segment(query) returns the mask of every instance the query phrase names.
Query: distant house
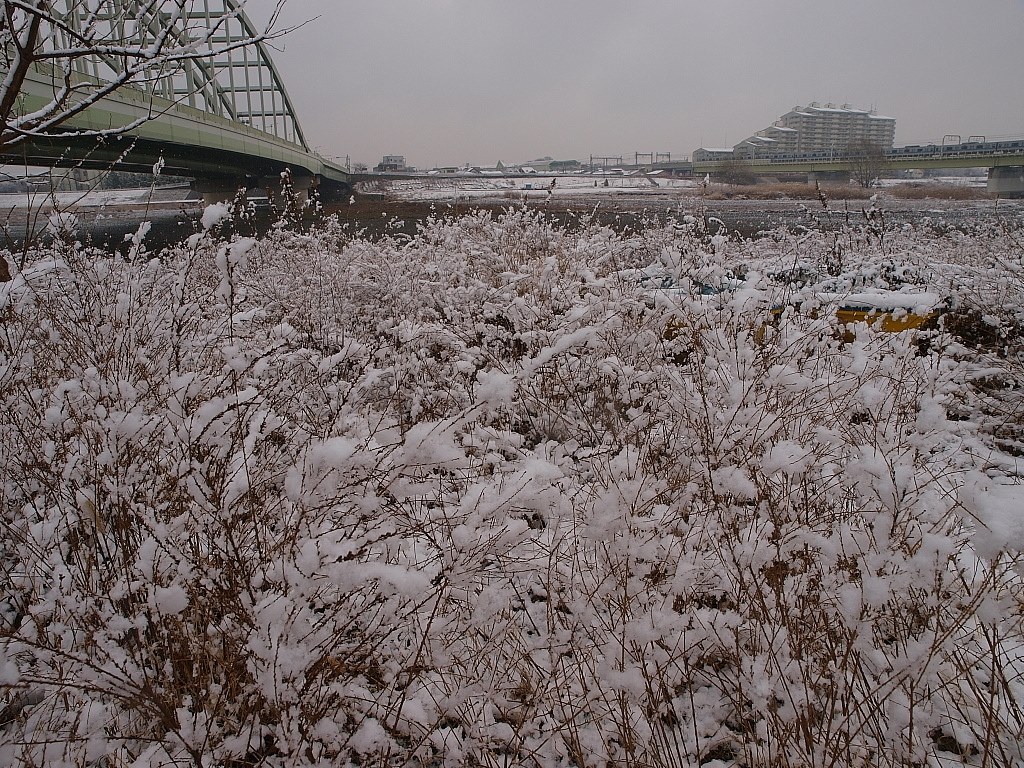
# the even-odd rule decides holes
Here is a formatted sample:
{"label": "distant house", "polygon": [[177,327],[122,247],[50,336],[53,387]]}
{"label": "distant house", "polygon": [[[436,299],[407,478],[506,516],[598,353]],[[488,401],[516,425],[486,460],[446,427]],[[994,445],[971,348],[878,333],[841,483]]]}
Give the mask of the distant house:
{"label": "distant house", "polygon": [[405,157],[398,155],[384,155],[382,161],[373,169],[377,172],[399,172],[413,170],[406,165]]}

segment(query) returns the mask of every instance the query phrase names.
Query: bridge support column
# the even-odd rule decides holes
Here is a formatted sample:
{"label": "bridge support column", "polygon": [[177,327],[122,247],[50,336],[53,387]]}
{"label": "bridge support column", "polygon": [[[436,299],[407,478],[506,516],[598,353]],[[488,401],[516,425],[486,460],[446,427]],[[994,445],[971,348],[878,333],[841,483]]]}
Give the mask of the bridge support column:
{"label": "bridge support column", "polygon": [[[283,198],[282,176],[261,178],[257,185],[266,192],[267,196],[274,205],[281,211],[287,203]],[[292,191],[300,205],[305,206],[309,199],[310,191],[320,184],[318,180],[310,176],[293,176],[291,180],[292,186]]]}
{"label": "bridge support column", "polygon": [[201,195],[204,206],[233,200],[239,188],[249,186],[244,178],[234,182],[222,180],[209,180],[197,179],[192,181],[192,189]]}
{"label": "bridge support column", "polygon": [[[263,190],[273,206],[282,211],[286,205],[283,195],[282,177],[277,175],[258,178],[250,177],[233,180],[220,179],[216,180],[200,179],[193,180],[191,189],[201,195],[204,205],[209,205],[233,200],[240,188]],[[305,206],[309,199],[310,192],[319,186],[319,179],[311,176],[292,176],[292,191],[299,205]]]}
{"label": "bridge support column", "polygon": [[987,187],[988,191],[1000,197],[1024,197],[1024,167],[1020,166],[1013,167],[995,167],[989,169]]}

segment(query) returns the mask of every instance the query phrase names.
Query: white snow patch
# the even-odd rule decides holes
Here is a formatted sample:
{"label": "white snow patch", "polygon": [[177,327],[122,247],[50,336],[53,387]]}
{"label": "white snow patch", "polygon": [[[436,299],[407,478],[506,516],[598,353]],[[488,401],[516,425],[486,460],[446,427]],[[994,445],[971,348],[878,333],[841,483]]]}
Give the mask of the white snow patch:
{"label": "white snow patch", "polygon": [[718,491],[731,494],[741,499],[755,499],[758,493],[756,486],[745,469],[735,466],[723,466],[713,471],[713,478]]}
{"label": "white snow patch", "polygon": [[187,608],[189,601],[188,595],[185,589],[180,585],[175,584],[167,587],[156,587],[153,591],[153,602],[158,611],[165,615],[177,614]]}
{"label": "white snow patch", "polygon": [[206,207],[201,218],[201,222],[203,229],[207,231],[218,225],[230,216],[230,209],[227,203],[220,202],[212,204]]}
{"label": "white snow patch", "polygon": [[975,548],[981,557],[994,558],[1003,550],[1024,551],[1024,485],[1012,485],[999,483],[981,472],[973,472],[966,477],[961,493],[961,502],[979,524],[974,535]]}
{"label": "white snow patch", "polygon": [[514,399],[516,391],[516,379],[514,375],[496,371],[485,371],[481,370],[476,376],[478,384],[476,390],[477,399],[482,403],[494,406],[509,405]]}

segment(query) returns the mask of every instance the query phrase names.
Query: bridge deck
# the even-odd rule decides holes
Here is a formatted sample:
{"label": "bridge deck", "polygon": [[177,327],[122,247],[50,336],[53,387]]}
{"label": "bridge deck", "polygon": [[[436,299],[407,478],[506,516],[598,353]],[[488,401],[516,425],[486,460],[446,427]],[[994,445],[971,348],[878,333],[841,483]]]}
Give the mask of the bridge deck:
{"label": "bridge deck", "polygon": [[[298,176],[314,176],[348,187],[349,175],[344,169],[297,145],[241,123],[129,88],[122,88],[67,122],[64,128],[90,132],[104,131],[115,132],[143,118],[152,117],[122,137],[113,136],[101,142],[94,137],[58,137],[32,140],[15,146],[4,159],[35,165],[77,165],[90,168],[115,168],[130,171],[150,171],[159,158],[164,159],[166,173],[206,179],[232,180],[247,176],[260,178],[275,176],[288,167]],[[36,110],[51,100],[54,89],[51,75],[38,69],[31,72],[22,94],[24,111]]]}
{"label": "bridge deck", "polygon": [[[782,173],[845,172],[854,171],[863,167],[864,161],[847,159],[825,160],[794,160],[783,158],[765,158],[750,160],[744,159],[721,161],[710,161],[694,162],[692,166],[695,174],[710,173],[740,167],[748,169],[753,173],[768,174]],[[984,168],[1024,166],[1024,152],[1002,154],[988,153],[961,153],[942,156],[930,156],[887,158],[871,164],[882,170],[900,170],[980,167]]]}

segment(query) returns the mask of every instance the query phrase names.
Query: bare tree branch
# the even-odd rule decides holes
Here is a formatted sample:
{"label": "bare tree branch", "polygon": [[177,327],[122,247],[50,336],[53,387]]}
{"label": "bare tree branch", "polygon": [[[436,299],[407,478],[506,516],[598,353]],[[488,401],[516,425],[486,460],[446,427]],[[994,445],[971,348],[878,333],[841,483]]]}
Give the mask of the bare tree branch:
{"label": "bare tree branch", "polygon": [[880,177],[884,170],[885,164],[885,148],[878,143],[867,139],[859,139],[850,143],[846,149],[846,153],[851,165],[851,176],[863,187],[868,188]]}

